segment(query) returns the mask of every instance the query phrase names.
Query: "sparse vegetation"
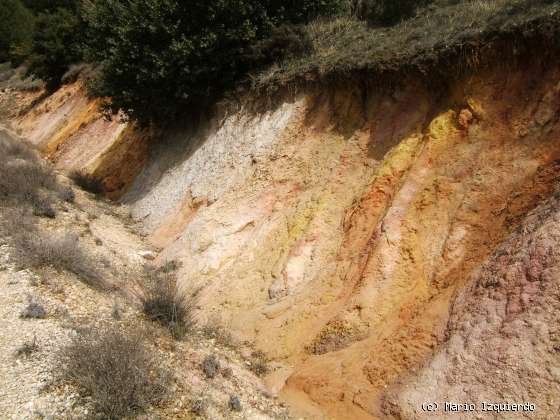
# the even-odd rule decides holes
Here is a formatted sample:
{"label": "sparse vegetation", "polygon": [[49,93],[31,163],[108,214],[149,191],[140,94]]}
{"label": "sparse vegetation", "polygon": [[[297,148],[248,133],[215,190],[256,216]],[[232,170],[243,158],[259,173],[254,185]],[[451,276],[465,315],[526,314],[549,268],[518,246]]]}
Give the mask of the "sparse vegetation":
{"label": "sparse vegetation", "polygon": [[0,197],[2,197],[1,207],[14,206],[30,206],[36,214],[51,217],[56,216],[53,207],[54,200],[53,196],[58,193],[60,188],[56,181],[56,177],[50,167],[43,161],[30,145],[26,144],[23,140],[16,140],[4,132],[0,130]]}
{"label": "sparse vegetation", "polygon": [[203,417],[206,411],[206,405],[205,401],[201,399],[197,399],[192,402],[190,411],[194,414]]}
{"label": "sparse vegetation", "polygon": [[66,202],[70,203],[74,203],[75,199],[75,193],[71,187],[61,187],[59,191],[59,198]]}
{"label": "sparse vegetation", "polygon": [[[545,45],[553,45],[560,29],[560,3],[549,0],[440,0],[433,2],[408,18],[388,26],[370,26],[367,22],[351,16],[344,16],[334,19],[314,21],[305,27],[313,47],[310,54],[286,60],[263,71],[254,74],[252,80],[254,89],[270,92],[285,86],[340,79],[363,73],[368,75],[368,80],[388,80],[392,77],[408,74],[419,77],[428,73],[432,80],[441,77],[451,78],[465,70],[484,64],[485,52],[488,60],[496,60],[499,55],[520,54],[531,49],[532,39],[537,39],[541,48],[548,49]],[[503,39],[510,46],[509,50],[500,46]],[[392,4],[397,2],[388,1],[383,3]]]}
{"label": "sparse vegetation", "polygon": [[254,351],[251,356],[252,356],[249,367],[251,371],[260,377],[266,375],[269,371],[268,365],[268,361],[265,354],[261,351]]}
{"label": "sparse vegetation", "polygon": [[113,304],[112,308],[111,313],[112,318],[116,320],[120,320],[122,318],[121,307],[117,301],[116,300]]}
{"label": "sparse vegetation", "polygon": [[196,304],[196,298],[179,290],[176,278],[174,274],[158,268],[147,266],[145,269],[145,274],[139,283],[140,289],[139,296],[144,314],[152,321],[156,322],[169,329],[172,336],[177,339],[181,339],[196,327],[196,322],[194,311]]}
{"label": "sparse vegetation", "polygon": [[238,412],[242,411],[242,406],[239,397],[233,395],[229,397],[228,406],[230,410]]}
{"label": "sparse vegetation", "polygon": [[201,367],[203,372],[208,379],[212,379],[216,377],[220,371],[220,365],[218,360],[215,355],[209,355],[204,358]]}
{"label": "sparse vegetation", "polygon": [[82,171],[74,171],[69,174],[69,178],[72,180],[80,187],[84,190],[94,194],[101,194],[104,190],[103,181],[99,178],[91,174],[88,174]]}
{"label": "sparse vegetation", "polygon": [[106,418],[115,419],[133,415],[143,410],[149,405],[164,398],[166,387],[169,382],[169,375],[159,367],[146,342],[142,333],[138,331],[124,331],[114,326],[80,332],[73,341],[59,353],[59,359],[62,379],[74,383],[86,395],[92,398],[98,411]]}
{"label": "sparse vegetation", "polygon": [[68,233],[61,236],[48,234],[32,229],[30,230],[23,230],[14,236],[13,240],[17,262],[24,267],[29,267],[38,268],[50,266],[60,270],[65,270],[75,274],[83,281],[90,286],[99,289],[104,289],[108,286],[104,279],[96,261],[86,253],[79,243],[79,239],[76,235]]}
{"label": "sparse vegetation", "polygon": [[16,349],[15,356],[18,357],[28,357],[35,353],[39,350],[39,345],[37,342],[36,336],[35,335],[31,341],[26,341],[20,346]]}
{"label": "sparse vegetation", "polygon": [[222,376],[227,379],[231,378],[233,375],[233,371],[230,367],[226,367],[221,370],[221,372]]}
{"label": "sparse vegetation", "polygon": [[75,198],[72,190],[59,184],[54,173],[48,164],[44,162],[33,148],[22,140],[17,139],[0,130],[0,207],[2,211],[0,215],[0,230],[3,236],[9,240],[14,249],[13,256],[18,264],[23,267],[39,268],[49,266],[74,273],[91,287],[104,288],[106,284],[94,258],[87,254],[80,245],[78,237],[72,233],[56,234],[42,231],[31,215],[54,218],[56,214],[55,207],[57,200],[72,202]]}
{"label": "sparse vegetation", "polygon": [[213,340],[219,345],[232,348],[236,346],[236,341],[230,332],[225,328],[220,325],[218,320],[209,320],[201,329],[202,334],[207,338]]}
{"label": "sparse vegetation", "polygon": [[28,305],[22,312],[20,315],[21,318],[25,318],[30,319],[28,318],[37,319],[42,319],[46,317],[46,311],[42,305],[36,302],[31,301]]}
{"label": "sparse vegetation", "polygon": [[159,269],[159,271],[165,274],[167,274],[172,273],[178,270],[182,265],[183,264],[179,261],[175,260],[167,260]]}

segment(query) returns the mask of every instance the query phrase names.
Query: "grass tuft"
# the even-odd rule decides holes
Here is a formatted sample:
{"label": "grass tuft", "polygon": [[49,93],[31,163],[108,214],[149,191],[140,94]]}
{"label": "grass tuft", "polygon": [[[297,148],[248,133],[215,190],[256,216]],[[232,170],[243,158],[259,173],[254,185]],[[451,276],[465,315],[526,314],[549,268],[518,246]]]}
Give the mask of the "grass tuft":
{"label": "grass tuft", "polygon": [[483,52],[491,59],[497,59],[500,40],[505,40],[512,50],[511,54],[520,54],[524,48],[530,52],[531,39],[538,39],[543,49],[547,48],[542,43],[554,44],[559,37],[560,21],[560,3],[552,0],[439,0],[422,9],[412,17],[387,27],[373,27],[366,22],[350,16],[312,22],[304,28],[312,45],[311,53],[301,56],[293,57],[252,76],[253,88],[266,92],[272,92],[285,86],[302,84],[346,77],[357,72],[367,72],[370,78],[380,78],[389,74],[402,74],[427,75],[439,71],[447,75],[481,65]]}
{"label": "grass tuft", "polygon": [[179,290],[177,283],[176,276],[167,270],[167,265],[162,268],[146,267],[145,274],[139,283],[140,292],[138,296],[141,302],[143,312],[150,320],[158,323],[167,328],[175,339],[180,339],[184,337],[196,327],[197,323],[194,313],[196,305],[196,297],[185,293]]}
{"label": "grass tuft", "polygon": [[25,229],[13,236],[13,242],[15,249],[15,257],[18,264],[25,267],[40,268],[51,266],[59,270],[64,270],[76,274],[83,282],[96,289],[105,289],[107,285],[98,266],[98,262],[89,255],[86,252],[80,245],[78,236],[70,233],[65,234],[61,236],[54,235],[50,235],[31,229],[29,230]]}

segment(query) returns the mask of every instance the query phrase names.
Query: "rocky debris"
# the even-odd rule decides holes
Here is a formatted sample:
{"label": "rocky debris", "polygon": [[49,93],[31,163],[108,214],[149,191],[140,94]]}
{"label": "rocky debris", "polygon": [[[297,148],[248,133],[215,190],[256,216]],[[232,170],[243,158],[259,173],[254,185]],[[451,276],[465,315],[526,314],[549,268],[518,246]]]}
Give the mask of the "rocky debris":
{"label": "rocky debris", "polygon": [[233,411],[240,412],[242,411],[242,407],[241,402],[238,396],[233,396],[233,395],[229,397],[228,407]]}
{"label": "rocky debris", "polygon": [[[288,418],[286,410],[274,400],[261,396],[262,382],[245,367],[242,358],[231,343],[227,348],[220,347],[219,340],[209,339],[201,332],[193,331],[182,341],[172,340],[167,332],[150,322],[140,313],[133,294],[126,286],[131,286],[125,273],[139,273],[146,261],[137,254],[148,247],[143,239],[127,228],[115,210],[86,196],[76,189],[76,205],[68,203],[68,212],[61,213],[55,220],[41,219],[41,228],[47,230],[65,231],[69,229],[84,230],[79,241],[88,252],[94,252],[106,258],[121,292],[95,290],[80,282],[74,274],[49,268],[36,272],[26,269],[20,271],[14,261],[14,249],[0,236],[0,400],[0,417],[8,419],[63,418],[82,419],[98,417],[93,400],[79,392],[72,384],[61,382],[57,373],[58,351],[68,343],[77,332],[116,322],[124,328],[144,328],[160,365],[173,374],[173,384],[169,388],[169,400],[159,406],[150,408],[139,418],[187,418],[192,407],[204,418],[229,419],[232,414],[226,403],[232,394],[248,402],[243,418],[268,419]],[[207,356],[215,375],[226,371],[219,382],[209,381],[200,367]],[[89,231],[84,214],[97,213],[97,218],[90,222],[93,233]],[[165,264],[165,271],[178,270],[178,264]],[[41,318],[40,325],[19,315]],[[96,236],[103,240],[103,246],[95,245]],[[189,404],[194,399],[202,402]]]}
{"label": "rocky debris", "polygon": [[202,416],[205,414],[206,408],[206,404],[204,400],[200,399],[193,401],[190,411],[196,415],[198,416]]}
{"label": "rocky debris", "polygon": [[40,304],[35,302],[32,302],[28,304],[28,306],[21,312],[20,317],[23,318],[27,318],[42,319],[46,317],[46,311],[44,307]]}
{"label": "rocky debris", "polygon": [[39,350],[39,346],[35,335],[32,340],[24,342],[21,346],[17,348],[16,353],[16,357],[20,357],[23,356],[28,357]]}
{"label": "rocky debris", "polygon": [[155,259],[157,256],[157,254],[151,251],[139,251],[138,254],[140,257],[146,260],[151,261],[155,260]]}

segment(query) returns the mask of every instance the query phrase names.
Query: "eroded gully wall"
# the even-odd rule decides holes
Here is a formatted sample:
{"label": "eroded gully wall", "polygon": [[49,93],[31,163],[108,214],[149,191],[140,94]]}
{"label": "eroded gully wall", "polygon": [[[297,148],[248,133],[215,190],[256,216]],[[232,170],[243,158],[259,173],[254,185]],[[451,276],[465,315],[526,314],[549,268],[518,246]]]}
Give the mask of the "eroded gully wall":
{"label": "eroded gully wall", "polygon": [[[147,159],[150,133],[136,129],[133,125],[122,121],[118,116],[109,121],[101,114],[99,106],[102,101],[88,98],[82,80],[62,87],[53,94],[41,100],[41,92],[27,94],[15,101],[17,105],[28,110],[11,122],[11,128],[36,145],[48,159],[52,161],[56,168],[67,173],[79,171],[97,178],[101,180],[108,196],[114,198],[120,197],[143,167]],[[33,99],[36,103],[33,107]]]}
{"label": "eroded gully wall", "polygon": [[[13,127],[32,140],[62,171],[83,170],[102,178],[111,195],[129,204],[135,217],[142,220],[153,244],[161,248],[160,261],[177,258],[184,263],[178,275],[185,290],[200,289],[200,318],[219,322],[237,335],[252,341],[272,359],[273,370],[266,379],[270,389],[288,401],[295,412],[311,417],[374,418],[390,415],[412,417],[421,396],[407,391],[407,385],[434,382],[429,374],[433,357],[460,321],[447,325],[454,298],[475,280],[479,267],[522,222],[526,214],[549,196],[558,180],[560,152],[558,113],[560,105],[560,71],[556,66],[533,64],[524,68],[494,69],[456,83],[449,89],[428,89],[411,80],[391,93],[354,84],[331,86],[258,111],[243,109],[192,132],[177,130],[150,146],[148,135],[117,121],[105,121],[96,109],[97,103],[86,98],[80,83],[66,86],[14,122]],[[469,304],[457,305],[453,317],[469,311]]]}
{"label": "eroded gully wall", "polygon": [[558,113],[560,101],[559,68],[534,64],[523,69],[496,69],[459,82],[441,98],[412,81],[391,94],[353,85],[336,86],[286,102],[270,111],[257,113],[243,110],[193,133],[171,135],[151,152],[150,160],[125,197],[157,246],[162,248],[161,260],[176,258],[184,262],[179,274],[185,290],[200,289],[200,311],[203,319],[216,320],[240,336],[251,340],[275,362],[267,383],[301,414],[342,418],[373,418],[388,415],[380,409],[383,392],[428,361],[444,338],[453,296],[467,283],[472,273],[522,221],[527,213],[548,197],[558,180],[560,152]]}

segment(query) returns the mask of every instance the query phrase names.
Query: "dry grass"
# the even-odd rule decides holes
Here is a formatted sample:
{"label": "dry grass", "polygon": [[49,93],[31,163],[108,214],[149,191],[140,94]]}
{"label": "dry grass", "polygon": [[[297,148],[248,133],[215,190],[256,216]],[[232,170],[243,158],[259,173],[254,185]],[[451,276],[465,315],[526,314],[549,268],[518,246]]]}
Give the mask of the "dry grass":
{"label": "dry grass", "polygon": [[249,369],[258,376],[261,377],[265,375],[269,372],[268,360],[265,354],[261,351],[254,351],[251,355],[251,359]]}
{"label": "dry grass", "polygon": [[38,91],[44,88],[45,84],[41,80],[26,76],[27,69],[23,66],[13,69],[9,63],[2,63],[0,66],[0,89],[10,89],[22,91]]}
{"label": "dry grass", "polygon": [[[479,65],[479,49],[502,39],[508,39],[512,47],[516,46],[518,54],[523,46],[522,40],[538,36],[552,42],[557,38],[560,25],[560,3],[552,0],[464,0],[459,2],[439,1],[424,9],[417,15],[393,26],[372,28],[365,22],[349,17],[312,22],[306,29],[313,45],[313,53],[298,58],[287,60],[251,77],[254,88],[271,91],[286,85],[316,81],[329,77],[346,76],[355,71],[367,71],[371,77],[403,72],[422,74],[436,70],[439,65],[442,72],[450,74],[465,66],[470,67]],[[455,63],[456,69],[445,66],[451,62]]]}
{"label": "dry grass", "polygon": [[140,291],[138,297],[141,303],[143,312],[150,320],[158,323],[168,329],[173,337],[177,339],[181,339],[195,328],[197,323],[194,315],[194,311],[196,306],[196,298],[193,293],[190,295],[179,290],[175,274],[166,270],[164,265],[164,268],[146,267],[144,275],[138,283]]}
{"label": "dry grass", "polygon": [[146,344],[145,335],[138,331],[123,331],[115,326],[111,326],[79,333],[72,343],[63,349],[58,356],[62,379],[74,383],[84,395],[91,397],[103,418],[116,419],[137,414],[151,404],[163,400],[170,376],[159,367],[157,361]]}
{"label": "dry grass", "polygon": [[68,199],[70,194],[66,188],[62,187],[57,183],[56,176],[50,166],[43,161],[31,145],[20,139],[16,139],[7,132],[0,130],[0,207],[30,207],[36,215],[51,217],[55,217],[56,213],[53,206],[61,194]]}
{"label": "dry grass", "polygon": [[13,242],[16,262],[21,266],[35,268],[52,267],[58,270],[64,270],[75,274],[85,283],[91,287],[98,289],[106,289],[107,285],[98,266],[98,262],[87,253],[80,245],[78,236],[70,233],[65,234],[61,236],[43,233],[35,229],[24,229],[13,236]]}
{"label": "dry grass", "polygon": [[239,344],[234,338],[228,329],[220,325],[219,320],[215,319],[210,319],[201,329],[202,334],[208,339],[214,340],[218,344],[223,347],[236,348]]}

